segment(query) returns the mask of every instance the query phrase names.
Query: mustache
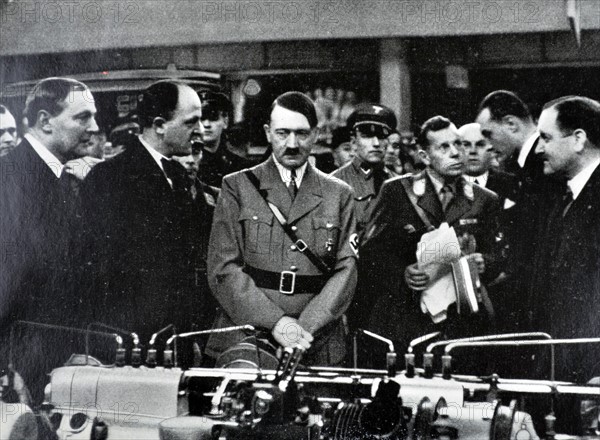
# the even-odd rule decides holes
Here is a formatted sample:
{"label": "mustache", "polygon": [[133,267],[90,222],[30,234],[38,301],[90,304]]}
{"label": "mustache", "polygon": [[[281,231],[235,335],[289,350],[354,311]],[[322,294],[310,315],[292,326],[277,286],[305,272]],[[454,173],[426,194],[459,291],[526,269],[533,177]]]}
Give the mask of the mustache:
{"label": "mustache", "polygon": [[296,155],[300,153],[300,150],[297,148],[286,148],[285,152],[284,150],[284,155]]}

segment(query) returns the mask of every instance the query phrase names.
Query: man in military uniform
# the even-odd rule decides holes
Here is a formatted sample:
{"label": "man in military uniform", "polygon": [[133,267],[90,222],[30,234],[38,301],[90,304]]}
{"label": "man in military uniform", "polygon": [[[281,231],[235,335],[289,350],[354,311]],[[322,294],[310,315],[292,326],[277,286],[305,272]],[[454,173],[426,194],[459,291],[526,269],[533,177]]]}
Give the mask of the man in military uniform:
{"label": "man in military uniform", "polygon": [[346,182],[353,188],[355,195],[355,207],[358,233],[361,234],[364,226],[369,220],[374,202],[384,181],[394,176],[384,165],[384,157],[388,144],[388,137],[396,128],[397,122],[393,111],[386,107],[374,104],[360,104],[349,117],[347,122],[353,144],[357,147],[356,155],[353,160],[331,174]]}
{"label": "man in military uniform", "polygon": [[199,92],[202,103],[202,123],[204,130],[202,138],[204,145],[199,167],[199,177],[201,181],[211,186],[220,188],[224,175],[247,168],[253,165],[251,161],[232,150],[227,139],[226,133],[230,123],[231,103],[224,94],[209,91]]}
{"label": "man in military uniform", "polygon": [[[309,364],[335,365],[341,362],[345,354],[342,316],[351,301],[356,286],[356,240],[352,188],[337,179],[327,176],[308,163],[308,158],[316,136],[317,117],[313,102],[304,93],[290,92],[278,97],[273,103],[269,124],[263,126],[274,153],[267,161],[249,170],[232,174],[224,179],[220,198],[217,204],[209,247],[208,270],[210,287],[223,309],[215,324],[215,328],[249,324],[266,332],[272,342],[281,347],[302,347],[308,350],[303,361]],[[216,357],[242,340],[244,333],[215,333],[209,340],[207,350],[209,355]],[[288,227],[287,233],[279,220],[282,216]]]}
{"label": "man in military uniform", "polygon": [[394,178],[385,183],[373,211],[373,216],[365,231],[364,242],[361,247],[361,262],[360,266],[361,288],[357,295],[368,298],[373,305],[370,318],[365,323],[366,328],[391,338],[404,346],[412,339],[431,331],[443,331],[449,336],[463,336],[484,330],[485,324],[456,317],[450,305],[447,319],[437,324],[421,310],[420,294],[431,285],[429,277],[416,263],[417,245],[424,233],[445,223],[455,228],[463,254],[471,254],[480,271],[494,277],[495,271],[490,256],[493,252],[499,203],[497,195],[490,191],[466,181],[462,175],[464,171],[464,149],[456,127],[446,118],[437,116],[425,122],[419,139],[420,153],[427,167],[419,174]]}

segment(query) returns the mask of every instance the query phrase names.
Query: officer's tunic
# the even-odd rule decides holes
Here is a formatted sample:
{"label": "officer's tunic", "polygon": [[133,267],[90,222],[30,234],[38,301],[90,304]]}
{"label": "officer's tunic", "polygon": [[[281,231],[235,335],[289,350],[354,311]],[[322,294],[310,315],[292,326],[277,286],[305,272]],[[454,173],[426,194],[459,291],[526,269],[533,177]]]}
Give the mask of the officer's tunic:
{"label": "officer's tunic", "polygon": [[[357,281],[355,227],[352,189],[344,183],[319,171],[309,164],[297,194],[293,202],[272,158],[252,169],[270,202],[276,205],[314,253],[323,258],[333,269],[320,292],[282,294],[277,286],[258,288],[249,272],[253,269],[278,273],[289,270],[300,276],[323,276],[322,272],[304,255],[285,233],[270,209],[243,171],[225,177],[214,217],[208,257],[208,274],[210,287],[223,309],[214,326],[220,328],[228,326],[249,324],[269,332],[280,318],[287,316],[297,318],[300,325],[314,336],[316,340],[304,359],[311,359],[313,364],[335,364],[340,362],[345,354],[341,318],[351,301]],[[242,339],[244,333],[216,333],[209,338],[207,353],[215,357]]]}
{"label": "officer's tunic", "polygon": [[381,173],[381,181],[394,177],[389,170],[383,167],[379,170],[371,170],[367,173],[361,169],[361,161],[357,156],[353,160],[332,173],[331,175],[349,184],[354,192],[355,208],[355,212],[357,224],[357,230],[360,234],[369,220],[378,194],[376,190],[375,183],[376,173]]}

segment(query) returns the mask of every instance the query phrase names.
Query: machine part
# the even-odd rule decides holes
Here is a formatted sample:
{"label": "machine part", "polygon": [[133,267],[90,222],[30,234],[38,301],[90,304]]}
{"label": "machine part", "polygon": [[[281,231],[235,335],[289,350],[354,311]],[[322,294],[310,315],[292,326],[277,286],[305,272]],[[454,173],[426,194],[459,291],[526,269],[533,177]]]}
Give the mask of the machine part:
{"label": "machine part", "polygon": [[515,418],[517,400],[512,400],[509,406],[503,406],[499,401],[496,406],[490,429],[490,440],[511,440],[512,429]]}

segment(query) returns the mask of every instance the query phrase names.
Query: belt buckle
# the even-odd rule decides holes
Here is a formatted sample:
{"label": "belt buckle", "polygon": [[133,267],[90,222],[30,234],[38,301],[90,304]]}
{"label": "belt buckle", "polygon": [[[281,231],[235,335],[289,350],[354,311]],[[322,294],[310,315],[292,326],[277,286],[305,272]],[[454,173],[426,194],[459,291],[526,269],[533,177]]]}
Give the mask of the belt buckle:
{"label": "belt buckle", "polygon": [[302,239],[298,239],[295,243],[296,247],[298,251],[303,252],[308,248],[308,245]]}
{"label": "belt buckle", "polygon": [[283,294],[290,295],[294,294],[296,277],[296,273],[291,271],[281,271],[279,291]]}

